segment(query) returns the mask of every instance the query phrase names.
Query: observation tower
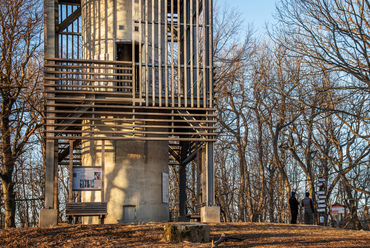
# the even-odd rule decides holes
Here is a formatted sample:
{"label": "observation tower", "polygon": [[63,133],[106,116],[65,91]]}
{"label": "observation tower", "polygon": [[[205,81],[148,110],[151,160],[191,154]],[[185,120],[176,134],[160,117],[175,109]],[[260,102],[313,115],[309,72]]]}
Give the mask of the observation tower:
{"label": "observation tower", "polygon": [[[194,162],[197,167],[197,200],[202,209],[202,222],[212,221],[212,214],[218,211],[214,204],[214,172],[213,163],[215,135],[215,115],[213,85],[212,24],[212,0],[45,0],[45,112],[46,168],[45,209],[40,212],[40,225],[54,224],[57,215],[65,210],[67,203],[106,202],[107,214],[104,219],[105,223],[169,221],[169,166],[176,166],[179,180],[179,218],[186,218],[186,165]],[[83,223],[96,223],[100,220],[95,216],[83,217]],[[66,197],[60,195],[62,185],[67,192]],[[64,171],[68,171],[66,178],[60,178]]]}

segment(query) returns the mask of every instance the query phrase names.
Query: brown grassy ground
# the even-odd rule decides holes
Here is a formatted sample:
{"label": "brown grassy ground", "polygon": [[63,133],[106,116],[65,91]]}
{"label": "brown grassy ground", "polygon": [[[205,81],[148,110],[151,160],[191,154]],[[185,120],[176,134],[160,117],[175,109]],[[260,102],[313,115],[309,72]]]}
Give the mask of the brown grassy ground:
{"label": "brown grassy ground", "polygon": [[[56,227],[44,228],[25,228],[0,230],[0,246],[3,247],[120,247],[213,247],[211,242],[202,244],[185,242],[181,243],[175,243],[167,242],[162,239],[164,223],[150,223],[146,224],[128,224],[106,225],[65,225]],[[244,239],[243,241],[232,240],[219,244],[218,247],[370,247],[370,232],[362,231],[345,230],[326,227],[298,225],[255,223],[223,223],[219,224],[211,224],[211,239],[218,240],[222,234],[233,236]]]}

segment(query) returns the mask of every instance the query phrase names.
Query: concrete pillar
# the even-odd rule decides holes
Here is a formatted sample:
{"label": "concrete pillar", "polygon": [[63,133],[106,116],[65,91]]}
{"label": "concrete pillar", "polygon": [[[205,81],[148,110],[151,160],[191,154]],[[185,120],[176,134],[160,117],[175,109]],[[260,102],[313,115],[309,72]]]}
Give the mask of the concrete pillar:
{"label": "concrete pillar", "polygon": [[54,191],[55,161],[55,144],[54,140],[47,140],[46,145],[46,159],[45,163],[46,167],[45,178],[45,201],[44,205],[45,209],[53,209],[54,207]]}
{"label": "concrete pillar", "polygon": [[[56,191],[55,184],[55,163],[57,159],[55,153],[56,142],[53,138],[53,133],[46,133],[46,143],[45,166],[46,170],[45,175],[45,199],[44,206],[46,211],[39,211],[40,226],[45,225],[57,225],[57,217],[58,213],[57,208],[53,211],[49,210],[50,209],[56,208],[56,201],[55,200],[56,196],[55,191]],[[58,40],[56,37],[55,26],[56,28],[56,1],[45,1],[45,40],[49,41],[45,45],[45,58],[53,58],[57,57],[57,46]],[[47,121],[48,127],[47,125],[46,130],[52,130],[54,121],[49,119]],[[54,114],[48,112],[46,117],[53,117]],[[52,100],[47,100],[49,105],[55,102]],[[53,110],[55,107],[48,107],[48,110]],[[48,96],[53,96],[52,93],[48,93],[47,92]],[[51,219],[53,221],[44,221]]]}

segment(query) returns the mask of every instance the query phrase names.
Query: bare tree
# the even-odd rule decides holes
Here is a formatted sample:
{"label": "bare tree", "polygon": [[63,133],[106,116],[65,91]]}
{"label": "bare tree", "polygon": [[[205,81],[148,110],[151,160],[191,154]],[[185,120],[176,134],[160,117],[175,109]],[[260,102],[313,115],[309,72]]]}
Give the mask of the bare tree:
{"label": "bare tree", "polygon": [[[281,0],[277,13],[277,17],[279,24],[274,27],[274,31],[272,35],[275,40],[292,51],[304,57],[306,62],[320,70],[341,71],[345,77],[341,84],[336,86],[331,90],[344,91],[348,95],[352,94],[362,97],[362,102],[367,102],[365,111],[369,111],[367,98],[363,98],[363,93],[369,94],[370,88],[370,62],[368,49],[370,45],[370,26],[368,21],[370,17],[370,1],[366,0],[361,1],[345,0]],[[367,124],[369,118],[366,112],[357,113],[353,111],[343,108],[334,109],[344,114],[354,116]],[[360,132],[355,134],[369,139],[368,133]],[[344,123],[350,127],[351,123]]]}
{"label": "bare tree", "polygon": [[1,139],[1,149],[2,161],[0,173],[3,189],[5,213],[5,227],[15,227],[15,197],[13,175],[14,170],[18,159],[26,149],[28,142],[32,140],[32,137],[41,125],[40,121],[40,99],[36,98],[40,96],[39,82],[41,81],[40,64],[38,60],[39,48],[42,42],[41,36],[42,22],[41,2],[37,0],[16,0],[12,1],[0,0],[0,77],[1,109],[0,121]]}
{"label": "bare tree", "polygon": [[[254,49],[254,44],[252,40],[252,31],[247,29],[244,37],[241,41],[239,35],[243,35],[243,30],[242,21],[239,14],[234,10],[230,10],[224,5],[222,9],[216,7],[215,15],[214,49],[215,83],[216,106],[218,111],[219,132],[228,137],[228,144],[236,153],[238,157],[239,182],[238,195],[238,220],[245,220],[247,215],[253,213],[251,202],[251,189],[249,177],[249,170],[247,167],[246,152],[249,136],[249,116],[251,111],[247,107],[250,103],[247,90],[249,82],[247,76],[246,69],[253,53]],[[219,165],[223,167],[228,165]],[[224,201],[228,201],[225,197]],[[223,142],[227,141],[224,138]]]}
{"label": "bare tree", "polygon": [[271,163],[276,167],[281,183],[281,188],[279,190],[280,213],[279,222],[285,222],[286,204],[290,196],[291,189],[290,176],[288,174],[289,158],[285,148],[286,146],[286,136],[288,131],[288,127],[292,125],[302,113],[298,110],[296,102],[288,96],[296,95],[301,71],[301,63],[300,58],[291,58],[288,54],[289,51],[280,45],[272,46],[261,46],[255,68],[255,74],[259,75],[259,86],[264,88],[264,96],[260,104],[264,107],[265,124],[270,136],[269,140],[264,142],[270,142],[271,155]]}
{"label": "bare tree", "polygon": [[217,152],[215,155],[215,161],[217,165],[215,173],[215,179],[216,196],[219,200],[221,209],[224,211],[223,216],[226,221],[238,221],[238,212],[236,207],[238,204],[237,190],[239,189],[239,183],[237,179],[239,174],[238,171],[238,157],[234,155],[236,154],[235,151],[230,145],[230,141],[228,137],[221,136],[216,144],[216,148]]}
{"label": "bare tree", "polygon": [[[282,0],[278,13],[281,25],[274,28],[274,39],[279,42],[272,45],[254,41],[250,32],[247,40],[234,39],[240,28],[240,23],[233,18],[236,14],[231,15],[223,13],[219,22],[215,21],[215,59],[216,73],[215,78],[218,116],[220,136],[217,149],[216,193],[226,213],[228,220],[235,221],[262,221],[268,219],[272,222],[283,222],[287,221],[288,200],[291,190],[308,190],[315,198],[315,184],[319,173],[326,177],[328,204],[341,200],[349,208],[350,224],[355,228],[362,228],[358,216],[358,210],[363,200],[368,198],[369,185],[365,179],[370,168],[368,164],[370,136],[368,132],[369,124],[369,87],[367,77],[368,70],[366,49],[367,45],[367,22],[368,8],[367,1],[311,0]],[[368,209],[364,207],[364,217]],[[343,31],[346,24],[348,31]],[[361,31],[365,36],[358,35]]]}

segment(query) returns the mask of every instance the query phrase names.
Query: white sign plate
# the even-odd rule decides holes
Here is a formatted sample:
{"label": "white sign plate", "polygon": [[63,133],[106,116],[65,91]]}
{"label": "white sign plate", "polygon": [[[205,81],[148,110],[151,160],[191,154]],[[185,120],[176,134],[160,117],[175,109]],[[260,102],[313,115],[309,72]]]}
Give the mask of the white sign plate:
{"label": "white sign plate", "polygon": [[323,186],[323,183],[319,183],[318,182],[317,187]]}
{"label": "white sign plate", "polygon": [[341,211],[345,209],[342,207],[332,207],[332,209],[331,207],[332,211]]}
{"label": "white sign plate", "polygon": [[75,191],[86,191],[101,190],[102,178],[102,167],[90,167],[80,166],[76,166],[74,167],[73,168],[73,172],[72,189]]}
{"label": "white sign plate", "polygon": [[325,212],[327,210],[324,208],[319,208],[321,209],[317,209],[317,212]]}
{"label": "white sign plate", "polygon": [[324,191],[317,191],[317,194],[321,195],[325,195],[326,192]]}
{"label": "white sign plate", "polygon": [[327,201],[325,200],[317,200],[317,203],[325,203]]}
{"label": "white sign plate", "polygon": [[318,208],[325,208],[326,206],[326,204],[318,204]]}
{"label": "white sign plate", "polygon": [[318,198],[321,199],[326,199],[326,195],[318,195]]}
{"label": "white sign plate", "polygon": [[162,202],[165,203],[169,203],[169,178],[168,173],[162,173]]}
{"label": "white sign plate", "polygon": [[344,210],[332,210],[332,213],[335,214],[344,213]]}
{"label": "white sign plate", "polygon": [[325,182],[325,178],[319,178],[318,181],[321,182]]}

